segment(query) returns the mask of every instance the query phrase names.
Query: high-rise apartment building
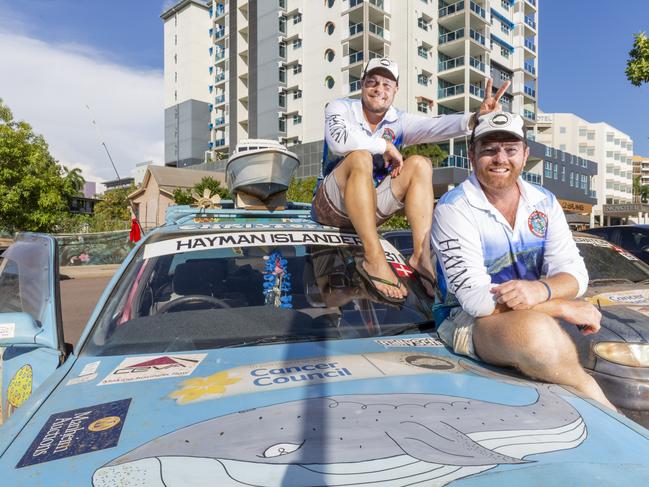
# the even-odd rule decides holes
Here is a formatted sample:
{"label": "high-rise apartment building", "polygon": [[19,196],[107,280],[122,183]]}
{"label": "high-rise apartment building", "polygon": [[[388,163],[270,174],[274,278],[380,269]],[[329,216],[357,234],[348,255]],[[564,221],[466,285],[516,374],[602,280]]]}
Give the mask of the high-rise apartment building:
{"label": "high-rise apartment building", "polygon": [[[633,150],[633,142],[630,136],[603,122],[591,123],[571,113],[546,113],[537,115],[537,141],[557,150],[577,155],[579,160],[586,159],[596,161],[598,165],[597,175],[593,177],[592,186],[597,195],[597,204],[592,214],[601,216],[599,222],[603,224],[606,213],[606,205],[618,205],[632,202]],[[568,164],[564,170],[578,174],[578,169]]]}
{"label": "high-rise apartment building", "polygon": [[210,134],[209,124],[211,116],[209,106],[214,97],[208,86],[214,83],[214,78],[208,71],[208,51],[213,43],[208,34],[211,23],[207,4],[196,0],[182,0],[162,13],[161,17],[164,22],[164,102],[165,146],[164,155],[165,165],[181,167],[201,163],[205,160]]}
{"label": "high-rise apartment building", "polygon": [[642,185],[649,185],[649,157],[645,157],[638,155],[632,156],[633,168],[633,176],[639,178],[639,183]]}
{"label": "high-rise apartment building", "polygon": [[[210,27],[204,32],[211,42],[203,66],[210,79],[203,89],[209,94],[210,128],[209,149],[215,152],[229,152],[241,138],[272,138],[293,146],[303,162],[298,175],[316,175],[319,171],[324,128],[323,111],[327,102],[340,97],[360,97],[361,67],[372,57],[390,57],[400,65],[400,87],[394,104],[400,109],[434,115],[477,110],[484,96],[485,76],[493,77],[495,92],[507,79],[513,82],[502,100],[505,109],[522,114],[530,126],[534,126],[537,109],[537,0],[463,0],[452,2],[436,0],[216,0],[209,5]],[[445,147],[451,154],[466,155],[466,140],[456,140]]]}

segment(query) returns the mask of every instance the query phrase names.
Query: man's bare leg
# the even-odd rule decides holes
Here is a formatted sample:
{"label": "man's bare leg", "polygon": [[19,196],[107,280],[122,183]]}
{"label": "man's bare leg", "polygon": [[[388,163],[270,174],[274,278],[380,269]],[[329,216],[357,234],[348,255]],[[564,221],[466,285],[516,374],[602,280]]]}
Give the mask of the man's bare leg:
{"label": "man's bare leg", "polygon": [[529,377],[552,383],[573,387],[586,396],[599,402],[610,409],[616,409],[608,400],[595,380],[585,372],[579,363],[575,347],[569,336],[552,317],[535,311],[522,310],[507,312],[476,319],[473,334],[473,340],[476,352],[483,361],[496,365],[515,367]]}
{"label": "man's bare leg", "polygon": [[[373,168],[372,155],[366,151],[355,151],[347,155],[334,171],[334,176],[342,193],[348,216],[362,242],[364,249],[364,268],[368,274],[397,284],[398,280],[386,260],[384,252],[379,240],[376,225],[376,191],[373,184],[372,172]],[[407,292],[404,286],[399,288],[374,281],[374,285],[382,293],[395,298],[405,297]]]}
{"label": "man's bare leg", "polygon": [[[392,178],[392,190],[397,198],[405,203],[405,213],[412,230],[413,244],[413,253],[409,261],[410,265],[429,280],[435,281],[435,273],[432,263],[430,247],[430,232],[432,223],[434,199],[432,180],[432,164],[427,158],[420,156],[411,156],[405,160],[401,174],[396,178]],[[428,294],[433,296],[435,290],[430,282],[423,280],[423,284]]]}

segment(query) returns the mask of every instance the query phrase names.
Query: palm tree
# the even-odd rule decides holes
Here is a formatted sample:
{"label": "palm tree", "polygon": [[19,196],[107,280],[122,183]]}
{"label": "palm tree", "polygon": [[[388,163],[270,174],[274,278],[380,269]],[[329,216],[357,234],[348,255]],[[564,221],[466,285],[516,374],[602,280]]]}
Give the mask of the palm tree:
{"label": "palm tree", "polygon": [[81,193],[85,184],[85,180],[81,174],[81,169],[79,168],[68,169],[65,165],[63,168],[65,173],[64,177],[76,193]]}

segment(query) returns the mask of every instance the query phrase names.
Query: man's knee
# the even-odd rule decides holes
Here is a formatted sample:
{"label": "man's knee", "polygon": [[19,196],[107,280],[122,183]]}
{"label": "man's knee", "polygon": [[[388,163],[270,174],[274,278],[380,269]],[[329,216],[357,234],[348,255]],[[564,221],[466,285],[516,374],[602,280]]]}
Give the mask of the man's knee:
{"label": "man's knee", "polygon": [[554,318],[542,313],[531,313],[527,320],[519,324],[521,334],[520,339],[521,347],[520,352],[517,356],[521,363],[515,365],[519,368],[525,368],[525,365],[539,367],[552,370],[573,363],[576,356],[576,352],[571,340]]}
{"label": "man's knee", "polygon": [[408,167],[419,172],[430,173],[432,176],[432,164],[431,160],[423,156],[419,155],[412,155],[404,160],[404,168]]}
{"label": "man's knee", "polygon": [[343,162],[344,165],[348,171],[356,171],[371,172],[373,168],[373,158],[372,154],[368,151],[364,150],[356,150],[358,151],[353,151],[346,156]]}

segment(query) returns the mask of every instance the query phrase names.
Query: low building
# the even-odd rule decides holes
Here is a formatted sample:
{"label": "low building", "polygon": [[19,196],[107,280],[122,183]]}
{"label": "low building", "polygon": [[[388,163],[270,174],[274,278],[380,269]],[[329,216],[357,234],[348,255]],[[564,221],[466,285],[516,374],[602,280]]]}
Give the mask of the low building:
{"label": "low building", "polygon": [[91,198],[83,196],[73,196],[70,200],[69,211],[73,214],[92,215],[94,212],[94,207],[100,200],[95,198]]}
{"label": "low building", "polygon": [[107,181],[103,183],[107,192],[108,191],[118,189],[128,188],[136,183],[133,177],[126,177],[128,178],[123,178]]}
{"label": "low building", "polygon": [[149,165],[143,179],[142,184],[139,189],[129,195],[129,199],[132,203],[137,217],[142,227],[145,231],[160,225],[164,223],[166,210],[169,206],[175,204],[173,194],[176,188],[191,189],[205,177],[209,177],[218,181],[225,186],[225,175],[221,172],[194,170],[164,166]]}

